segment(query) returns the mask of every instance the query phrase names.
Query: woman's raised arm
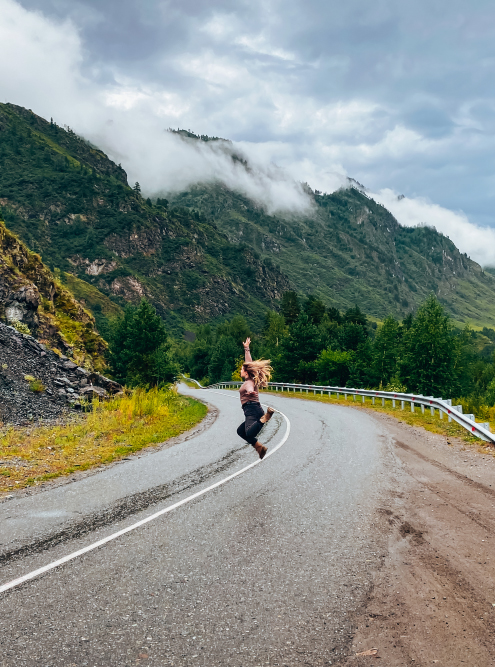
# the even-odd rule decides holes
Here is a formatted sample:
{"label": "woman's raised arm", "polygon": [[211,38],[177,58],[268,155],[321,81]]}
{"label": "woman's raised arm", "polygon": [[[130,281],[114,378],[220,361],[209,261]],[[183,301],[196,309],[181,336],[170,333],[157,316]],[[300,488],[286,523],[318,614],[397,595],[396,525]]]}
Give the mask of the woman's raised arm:
{"label": "woman's raised arm", "polygon": [[250,337],[247,337],[243,344],[245,356],[245,362],[251,362],[252,360],[249,347],[251,342]]}

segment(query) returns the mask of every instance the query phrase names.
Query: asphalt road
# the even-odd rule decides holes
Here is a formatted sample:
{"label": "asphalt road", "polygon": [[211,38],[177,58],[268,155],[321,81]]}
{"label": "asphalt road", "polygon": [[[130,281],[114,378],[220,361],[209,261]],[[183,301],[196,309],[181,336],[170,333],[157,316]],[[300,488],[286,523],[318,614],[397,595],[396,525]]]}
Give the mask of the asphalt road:
{"label": "asphalt road", "polygon": [[[83,556],[0,595],[0,666],[9,666],[131,665],[186,666],[333,665],[349,652],[353,616],[369,592],[371,576],[384,554],[373,523],[382,497],[391,490],[391,436],[385,426],[367,414],[342,407],[269,396],[268,401],[290,419],[290,436],[277,452],[233,480]],[[89,545],[219,481],[256,460],[255,452],[235,435],[242,416],[237,393],[181,389],[219,408],[217,420],[198,436],[167,449],[143,455],[74,482],[0,503],[0,585]],[[277,413],[259,437],[271,450],[283,439],[288,424]]]}

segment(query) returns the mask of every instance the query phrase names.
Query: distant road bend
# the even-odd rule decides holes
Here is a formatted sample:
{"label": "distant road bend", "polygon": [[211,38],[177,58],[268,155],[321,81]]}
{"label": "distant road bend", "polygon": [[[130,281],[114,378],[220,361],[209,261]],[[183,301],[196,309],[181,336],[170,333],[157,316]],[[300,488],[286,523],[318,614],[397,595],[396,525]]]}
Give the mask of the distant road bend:
{"label": "distant road bend", "polygon": [[[265,397],[278,411],[259,437],[269,448],[270,455],[260,462],[253,450],[235,435],[242,416],[236,392],[190,389],[181,384],[181,392],[206,400],[219,414],[210,426],[170,447],[146,453],[71,482],[0,503],[0,584],[17,583],[0,594],[0,644],[3,666],[135,665],[184,666],[327,665],[344,664],[358,650],[352,645],[358,618],[371,594],[373,579],[386,560],[390,510],[402,472],[392,449],[395,436],[388,424],[360,410],[277,396]],[[15,581],[33,572],[30,580]],[[57,561],[76,555],[57,567]]]}

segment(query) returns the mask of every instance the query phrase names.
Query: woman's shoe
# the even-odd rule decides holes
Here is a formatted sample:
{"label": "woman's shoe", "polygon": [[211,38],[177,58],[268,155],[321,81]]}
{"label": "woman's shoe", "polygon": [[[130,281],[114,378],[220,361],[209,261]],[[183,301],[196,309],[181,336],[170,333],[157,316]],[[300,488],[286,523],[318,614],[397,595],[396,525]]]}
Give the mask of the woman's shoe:
{"label": "woman's shoe", "polygon": [[261,417],[260,422],[264,424],[268,422],[271,418],[275,411],[275,409],[271,407],[268,407],[266,413]]}
{"label": "woman's shoe", "polygon": [[254,447],[258,454],[260,459],[263,459],[267,452],[267,448],[264,446],[258,441],[257,441]]}

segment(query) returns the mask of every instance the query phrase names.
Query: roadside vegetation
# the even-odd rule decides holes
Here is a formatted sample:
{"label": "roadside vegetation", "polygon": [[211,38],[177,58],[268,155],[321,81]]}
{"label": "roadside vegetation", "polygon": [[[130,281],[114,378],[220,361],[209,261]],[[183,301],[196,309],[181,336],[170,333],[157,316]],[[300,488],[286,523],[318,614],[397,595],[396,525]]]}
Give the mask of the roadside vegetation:
{"label": "roadside vegetation", "polygon": [[0,492],[4,493],[28,486],[37,485],[44,481],[115,461],[150,446],[159,444],[191,428],[203,419],[207,412],[207,407],[202,403],[179,395],[174,388],[165,387],[159,388],[148,389],[138,388],[102,403],[95,401],[88,407],[88,412],[72,418],[64,423],[23,427],[10,427],[0,430]]}

